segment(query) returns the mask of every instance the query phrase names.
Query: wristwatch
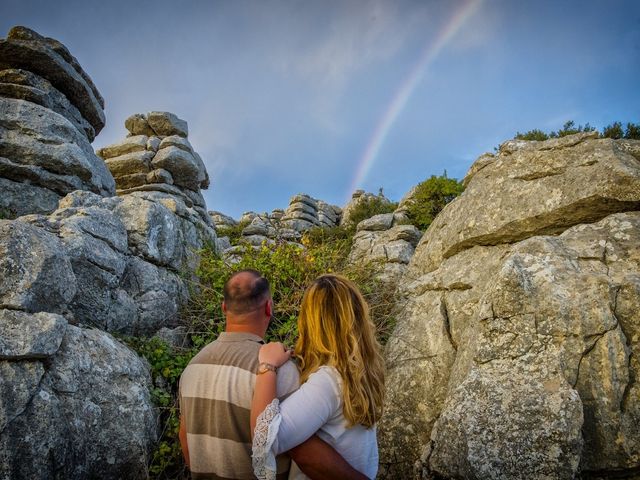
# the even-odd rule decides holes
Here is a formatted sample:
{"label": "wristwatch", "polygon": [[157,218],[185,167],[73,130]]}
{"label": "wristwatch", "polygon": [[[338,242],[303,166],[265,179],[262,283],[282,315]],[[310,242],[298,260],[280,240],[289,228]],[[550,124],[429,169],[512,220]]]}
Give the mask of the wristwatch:
{"label": "wristwatch", "polygon": [[258,375],[271,371],[275,373],[277,373],[277,367],[271,364],[264,362],[263,362],[259,364],[257,372]]}

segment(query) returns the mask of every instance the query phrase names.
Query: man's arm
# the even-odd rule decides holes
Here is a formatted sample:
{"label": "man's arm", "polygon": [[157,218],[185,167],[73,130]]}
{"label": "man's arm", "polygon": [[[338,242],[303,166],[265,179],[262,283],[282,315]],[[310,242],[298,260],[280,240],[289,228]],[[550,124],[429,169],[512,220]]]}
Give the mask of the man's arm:
{"label": "man's arm", "polygon": [[314,435],[303,443],[291,449],[287,453],[296,463],[303,473],[313,480],[367,480],[368,477],[356,470],[326,442],[320,439],[317,435]]}
{"label": "man's arm", "polygon": [[184,418],[181,414],[180,421],[179,438],[186,466],[190,469],[190,463],[188,447],[187,440],[187,436],[186,427],[184,422]]}

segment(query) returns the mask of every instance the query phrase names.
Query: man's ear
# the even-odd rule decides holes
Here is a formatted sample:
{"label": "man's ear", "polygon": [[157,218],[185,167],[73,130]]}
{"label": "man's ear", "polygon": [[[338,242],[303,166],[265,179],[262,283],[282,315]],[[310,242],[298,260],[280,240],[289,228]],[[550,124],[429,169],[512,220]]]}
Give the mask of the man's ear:
{"label": "man's ear", "polygon": [[269,318],[271,318],[273,311],[272,312],[273,306],[273,301],[272,299],[268,299],[265,305],[265,315]]}
{"label": "man's ear", "polygon": [[221,307],[224,314],[226,315],[227,311],[227,307],[225,301],[223,301]]}

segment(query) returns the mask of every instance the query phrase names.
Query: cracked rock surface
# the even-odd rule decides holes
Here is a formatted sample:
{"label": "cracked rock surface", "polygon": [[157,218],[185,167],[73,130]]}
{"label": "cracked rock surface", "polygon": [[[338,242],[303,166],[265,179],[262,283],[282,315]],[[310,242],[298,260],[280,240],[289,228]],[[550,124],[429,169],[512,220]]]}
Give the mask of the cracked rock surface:
{"label": "cracked rock surface", "polygon": [[616,478],[635,473],[640,467],[640,398],[638,353],[640,336],[640,188],[640,142],[590,138],[587,134],[544,142],[506,142],[497,156],[482,155],[467,176],[467,191],[444,209],[424,235],[400,282],[402,298],[397,326],[385,351],[388,366],[386,409],[379,426],[381,478],[573,478],[578,476]]}

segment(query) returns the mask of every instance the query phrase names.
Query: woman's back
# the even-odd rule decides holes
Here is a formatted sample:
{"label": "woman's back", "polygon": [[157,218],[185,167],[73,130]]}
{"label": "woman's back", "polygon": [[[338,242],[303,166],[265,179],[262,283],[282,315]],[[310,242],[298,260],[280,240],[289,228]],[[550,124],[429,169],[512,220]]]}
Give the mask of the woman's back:
{"label": "woman's back", "polygon": [[[378,452],[375,426],[369,429],[359,424],[348,428],[348,422],[343,413],[343,403],[342,382],[338,372],[334,367],[324,366],[311,375],[305,384],[280,405],[282,420],[278,434],[279,442],[278,450],[286,451],[290,447],[300,443],[314,433],[334,448],[350,465],[370,478],[374,478],[377,472],[378,462]],[[296,466],[292,464],[290,479],[298,480],[307,478]],[[317,413],[328,418],[317,430],[312,430],[320,419]],[[306,427],[299,424],[303,419],[307,415]]]}

